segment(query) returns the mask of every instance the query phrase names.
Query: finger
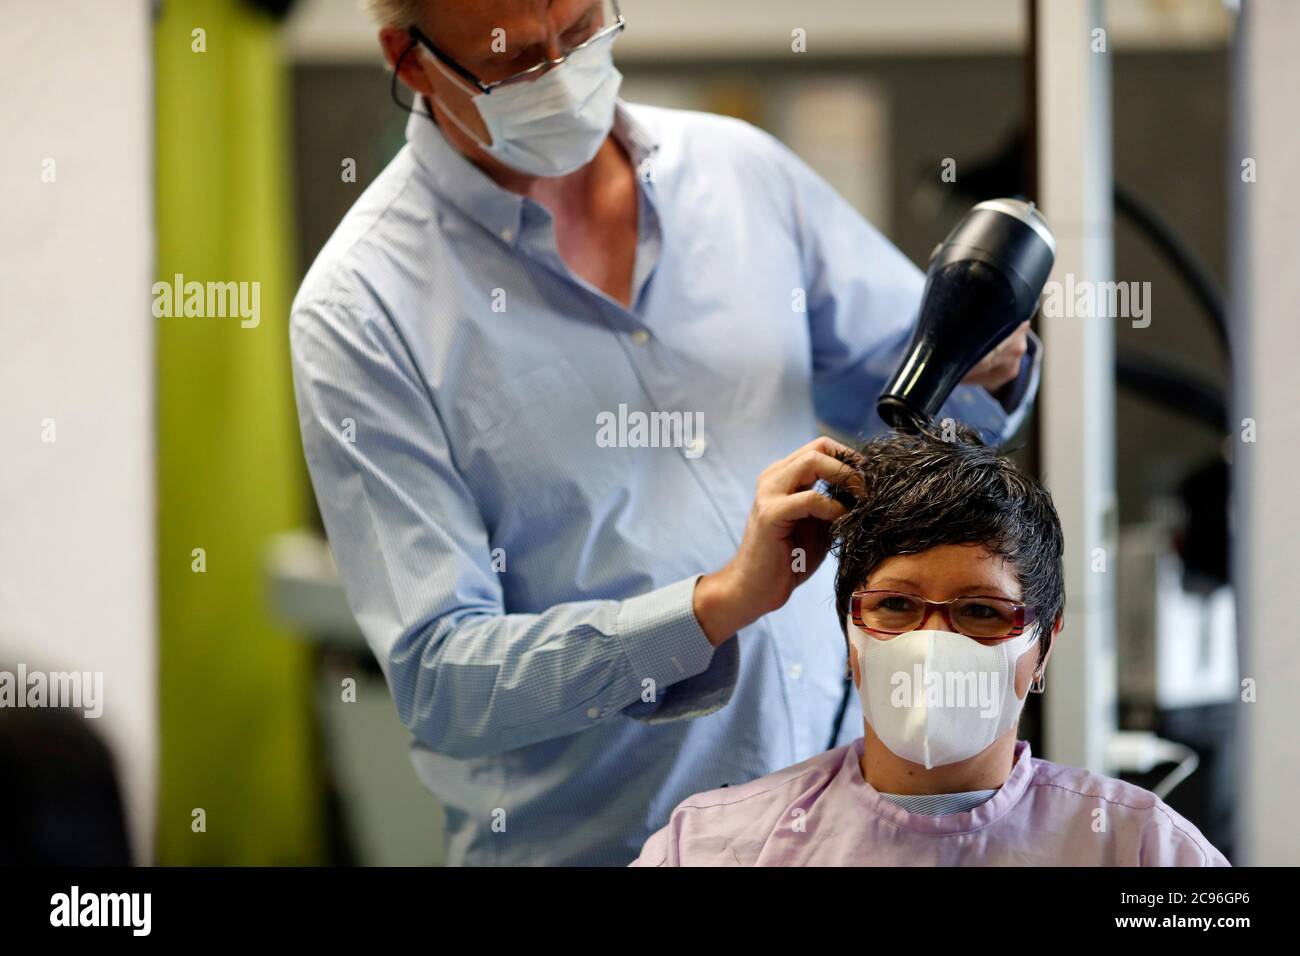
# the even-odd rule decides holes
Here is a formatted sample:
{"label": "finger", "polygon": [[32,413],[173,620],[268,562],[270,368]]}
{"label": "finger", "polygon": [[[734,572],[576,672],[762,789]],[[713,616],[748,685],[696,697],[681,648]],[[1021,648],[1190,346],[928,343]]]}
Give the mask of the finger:
{"label": "finger", "polygon": [[1026,320],[1019,325],[1000,342],[990,355],[1001,357],[1015,350],[1027,347],[1027,336],[1030,322]]}
{"label": "finger", "polygon": [[1003,351],[992,365],[990,371],[1000,374],[1005,374],[1008,369],[1014,369],[1018,367],[1026,351],[1025,347],[1012,345]]}
{"label": "finger", "polygon": [[1017,367],[1028,351],[1028,345],[1027,338],[1022,335],[1016,337],[1016,341],[1012,342],[1004,359],[1004,363]]}
{"label": "finger", "polygon": [[796,449],[784,458],[772,463],[760,474],[757,484],[760,492],[765,489],[773,489],[778,493],[786,493],[794,488],[782,484],[778,477],[784,475],[792,464],[811,452],[818,452],[832,457],[838,454],[853,462],[861,462],[861,456],[853,449],[827,436],[823,435]]}
{"label": "finger", "polygon": [[1004,339],[978,363],[968,376],[968,380],[1006,377],[1013,371],[1018,369],[1019,363],[1028,349],[1027,335],[1029,322],[1025,321]]}
{"label": "finger", "polygon": [[841,461],[824,452],[810,448],[806,448],[797,455],[785,461],[772,474],[766,489],[769,493],[784,495],[812,487],[820,477],[831,481],[847,477],[852,470]]}
{"label": "finger", "polygon": [[856,452],[851,448],[825,435],[822,435],[796,449],[778,462],[773,464],[776,466],[793,461],[802,455],[810,451],[815,451],[830,455],[837,453],[845,453],[856,458]]}
{"label": "finger", "polygon": [[805,446],[832,456],[835,452],[848,453],[850,456],[857,457],[857,452],[850,447],[826,435],[821,435]]}
{"label": "finger", "polygon": [[1001,366],[990,376],[991,380],[990,387],[993,389],[997,389],[1016,378],[1019,370],[1019,362],[1013,362],[1005,365]]}
{"label": "finger", "polygon": [[814,490],[809,489],[775,499],[767,513],[769,520],[772,524],[790,525],[807,518],[813,518],[828,522],[833,521],[843,516],[847,511],[844,505]]}
{"label": "finger", "polygon": [[772,477],[768,490],[777,494],[789,494],[813,485],[820,479],[839,484],[849,489],[853,494],[859,494],[865,489],[861,476],[855,469],[839,459],[818,450],[810,449],[786,463]]}
{"label": "finger", "polygon": [[988,358],[992,360],[992,364],[996,365],[1004,362],[1007,358],[1017,347],[1018,343],[1022,337],[1018,333],[1013,333],[1001,341],[995,349],[989,354]]}
{"label": "finger", "polygon": [[1003,340],[985,355],[968,374],[968,378],[982,378],[988,375],[1001,363],[1008,340]]}

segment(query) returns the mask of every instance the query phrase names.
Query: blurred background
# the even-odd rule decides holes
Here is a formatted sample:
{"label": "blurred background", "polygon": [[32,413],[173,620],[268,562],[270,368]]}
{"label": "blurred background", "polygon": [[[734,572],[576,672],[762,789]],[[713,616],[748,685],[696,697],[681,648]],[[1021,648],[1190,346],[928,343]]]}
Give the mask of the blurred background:
{"label": "blurred background", "polygon": [[[287,306],[307,267],[350,205],[403,144],[407,116],[392,103],[374,28],[355,0],[68,0],[55,5],[16,0],[5,9],[2,146],[0,442],[10,466],[0,481],[0,667],[103,672],[105,717],[71,722],[0,708],[0,779],[37,764],[41,777],[0,796],[0,828],[34,834],[15,855],[168,864],[438,864],[442,859],[440,812],[409,766],[405,731],[339,589],[300,453],[287,352]],[[1283,235],[1268,216],[1297,206],[1266,147],[1300,173],[1281,77],[1297,78],[1276,47],[1300,22],[1285,4],[1182,0],[915,0],[690,2],[625,0],[628,27],[615,48],[626,100],[738,115],[788,144],[918,264],[974,201],[1022,193],[1040,202],[1076,272],[1149,285],[1153,322],[1038,320],[1048,356],[1038,411],[1019,433],[1016,455],[1049,480],[1071,539],[1088,539],[1093,564],[1070,568],[1067,639],[1043,705],[1033,696],[1023,729],[1039,756],[1120,774],[1162,794],[1234,862],[1300,863],[1300,839],[1283,803],[1300,764],[1290,732],[1296,639],[1285,593],[1300,520],[1284,477],[1300,464],[1287,356],[1296,354]],[[176,275],[260,282],[258,327],[150,316],[149,287]],[[1104,26],[1103,49],[1055,56],[1067,19]],[[84,834],[51,852],[30,820],[85,820]],[[1245,195],[1241,158],[1259,158],[1260,181]],[[1243,680],[1268,673],[1275,682],[1246,701]],[[791,55],[794,29],[806,31],[806,52]]]}

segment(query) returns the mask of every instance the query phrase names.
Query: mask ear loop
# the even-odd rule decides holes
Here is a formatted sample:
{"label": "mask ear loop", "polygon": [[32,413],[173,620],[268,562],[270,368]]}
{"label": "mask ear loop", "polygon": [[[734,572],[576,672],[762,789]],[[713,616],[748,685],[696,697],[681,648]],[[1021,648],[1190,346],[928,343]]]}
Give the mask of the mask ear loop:
{"label": "mask ear loop", "polygon": [[[428,118],[435,126],[439,125],[437,119],[431,112],[414,108],[405,103],[398,97],[397,88],[401,65],[407,56],[419,46],[418,42],[413,39],[394,64],[390,85],[390,96],[397,105],[407,112]],[[490,144],[484,142],[443,103],[439,101],[446,112],[447,118],[468,137],[481,148],[488,149]],[[442,68],[435,59],[435,64]]]}

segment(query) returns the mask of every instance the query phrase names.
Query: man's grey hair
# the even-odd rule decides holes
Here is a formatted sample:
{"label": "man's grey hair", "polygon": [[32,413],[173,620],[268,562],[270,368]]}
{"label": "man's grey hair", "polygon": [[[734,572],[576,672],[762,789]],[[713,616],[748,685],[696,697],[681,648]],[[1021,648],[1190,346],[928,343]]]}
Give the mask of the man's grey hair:
{"label": "man's grey hair", "polygon": [[362,0],[363,5],[372,17],[382,26],[404,29],[417,23],[423,7],[429,0]]}

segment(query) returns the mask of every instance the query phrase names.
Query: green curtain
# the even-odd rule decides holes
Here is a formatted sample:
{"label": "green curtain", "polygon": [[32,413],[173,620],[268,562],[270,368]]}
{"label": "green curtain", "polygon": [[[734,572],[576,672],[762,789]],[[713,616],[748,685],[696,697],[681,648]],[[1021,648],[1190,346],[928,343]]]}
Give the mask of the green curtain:
{"label": "green curtain", "polygon": [[[240,0],[166,0],[155,32],[158,281],[259,283],[260,324],[242,328],[241,318],[183,317],[181,302],[172,304],[177,317],[158,318],[158,555],[160,594],[160,785],[156,859],[162,864],[306,864],[324,862],[322,778],[313,746],[310,659],[306,649],[274,622],[267,606],[263,553],[270,535],[304,524],[310,511],[293,409],[286,326],[294,276],[289,198],[287,76],[275,23]],[[206,832],[194,832],[194,810],[204,810]],[[195,549],[202,549],[206,570],[196,571]]]}

